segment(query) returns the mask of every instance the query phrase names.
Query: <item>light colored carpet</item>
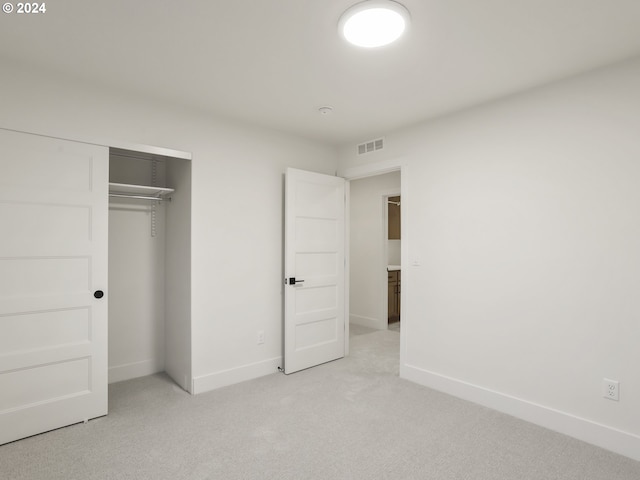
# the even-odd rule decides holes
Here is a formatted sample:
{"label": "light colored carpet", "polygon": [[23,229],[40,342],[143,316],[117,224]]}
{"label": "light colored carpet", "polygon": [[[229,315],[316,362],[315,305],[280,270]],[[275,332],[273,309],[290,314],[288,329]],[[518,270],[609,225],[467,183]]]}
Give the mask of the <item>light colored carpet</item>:
{"label": "light colored carpet", "polygon": [[351,337],[352,356],[288,376],[278,373],[197,396],[188,396],[162,374],[110,385],[110,416],[27,439],[0,447],[0,479],[91,479],[248,479],[300,480],[313,479],[546,480],[639,480],[640,463],[496,412],[397,378],[399,333],[387,330],[360,333]]}
{"label": "light colored carpet", "polygon": [[378,330],[368,327],[363,326],[356,324],[351,323],[349,329],[349,333],[350,337],[366,334],[373,333],[377,331],[379,331]]}

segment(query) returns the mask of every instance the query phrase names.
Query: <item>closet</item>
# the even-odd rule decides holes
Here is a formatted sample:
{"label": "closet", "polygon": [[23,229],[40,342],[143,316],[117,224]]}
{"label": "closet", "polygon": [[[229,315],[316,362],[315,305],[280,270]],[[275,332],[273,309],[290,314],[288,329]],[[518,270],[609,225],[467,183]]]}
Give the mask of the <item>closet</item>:
{"label": "closet", "polygon": [[136,151],[0,128],[0,223],[3,227],[0,243],[0,366],[0,444],[2,444],[108,414],[108,381],[119,381],[165,370],[183,389],[192,392],[190,291],[191,171],[190,153],[137,145]]}
{"label": "closet", "polygon": [[191,391],[190,350],[190,234],[191,163],[184,159],[114,148],[109,149],[109,269],[108,302],[109,316],[108,349],[109,383],[120,381],[165,371],[185,390]]}

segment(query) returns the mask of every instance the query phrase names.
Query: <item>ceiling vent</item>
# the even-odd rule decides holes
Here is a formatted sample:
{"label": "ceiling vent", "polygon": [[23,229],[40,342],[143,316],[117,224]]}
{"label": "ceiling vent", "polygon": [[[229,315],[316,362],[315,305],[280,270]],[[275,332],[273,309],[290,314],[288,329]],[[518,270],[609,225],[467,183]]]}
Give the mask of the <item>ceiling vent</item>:
{"label": "ceiling vent", "polygon": [[357,146],[357,151],[359,155],[369,153],[383,149],[384,145],[384,138],[380,138],[374,140],[368,141]]}

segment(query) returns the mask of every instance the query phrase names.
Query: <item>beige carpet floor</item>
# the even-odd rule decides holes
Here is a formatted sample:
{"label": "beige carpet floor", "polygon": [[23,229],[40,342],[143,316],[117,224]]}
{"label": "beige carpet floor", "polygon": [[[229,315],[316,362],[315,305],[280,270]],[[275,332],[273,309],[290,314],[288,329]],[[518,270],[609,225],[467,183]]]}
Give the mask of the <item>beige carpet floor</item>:
{"label": "beige carpet floor", "polygon": [[188,395],[161,374],[110,385],[110,414],[104,418],[43,434],[0,447],[0,478],[13,480],[96,479],[274,479],[331,479],[528,480],[640,480],[640,463],[536,426],[397,378],[399,333],[356,328],[352,330],[350,357],[287,376],[278,373],[197,396]]}

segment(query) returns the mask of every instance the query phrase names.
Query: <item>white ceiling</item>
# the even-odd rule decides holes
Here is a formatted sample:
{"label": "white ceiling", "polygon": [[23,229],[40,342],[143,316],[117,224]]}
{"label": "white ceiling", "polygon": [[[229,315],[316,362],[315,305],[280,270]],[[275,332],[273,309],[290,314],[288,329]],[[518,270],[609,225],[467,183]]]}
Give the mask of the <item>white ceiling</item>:
{"label": "white ceiling", "polygon": [[[412,29],[398,44],[369,51],[345,44],[337,33],[338,18],[355,0],[55,0],[46,3],[47,13],[35,15],[0,14],[0,56],[29,65],[58,70],[95,83],[261,125],[334,144],[362,141],[381,136],[392,130],[640,54],[640,0],[402,0],[412,15]],[[322,105],[333,105],[333,115],[323,116],[316,110]]]}

